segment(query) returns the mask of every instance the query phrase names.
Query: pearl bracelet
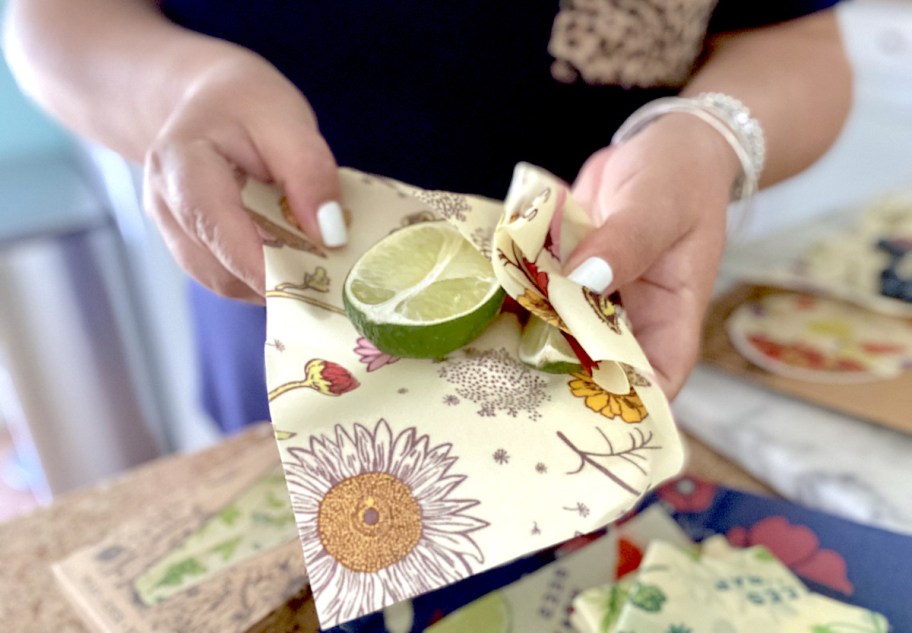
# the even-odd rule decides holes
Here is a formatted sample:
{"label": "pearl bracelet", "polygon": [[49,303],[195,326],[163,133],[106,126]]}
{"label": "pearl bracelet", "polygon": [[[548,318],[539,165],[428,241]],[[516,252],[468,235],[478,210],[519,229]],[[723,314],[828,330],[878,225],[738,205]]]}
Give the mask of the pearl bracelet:
{"label": "pearl bracelet", "polygon": [[673,97],[659,98],[644,105],[634,112],[613,135],[612,144],[622,143],[639,132],[663,115],[676,112],[686,113],[697,117],[715,129],[729,144],[741,163],[741,174],[732,187],[732,199],[745,209],[729,225],[737,232],[746,224],[747,208],[753,195],[757,190],[765,161],[765,141],[762,128],[743,103],[731,96],[719,93],[702,93],[693,98]]}

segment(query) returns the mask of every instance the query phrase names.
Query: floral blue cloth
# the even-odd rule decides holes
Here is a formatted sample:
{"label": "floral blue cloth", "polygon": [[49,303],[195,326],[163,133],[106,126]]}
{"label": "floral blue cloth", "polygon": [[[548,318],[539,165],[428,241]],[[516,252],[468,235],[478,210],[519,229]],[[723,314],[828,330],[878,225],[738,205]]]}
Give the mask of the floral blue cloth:
{"label": "floral blue cloth", "polygon": [[[763,545],[799,577],[812,591],[880,613],[888,619],[896,633],[912,632],[912,537],[855,523],[784,500],[745,493],[684,476],[661,487],[646,499],[637,511],[657,503],[662,505],[692,540],[698,542],[715,535],[723,535],[735,546]],[[563,544],[413,600],[414,622],[410,633],[419,633],[437,620],[489,592],[505,585],[557,559],[562,551],[574,549]],[[387,633],[381,613],[329,630],[333,633]],[[582,541],[598,535],[586,535]]]}

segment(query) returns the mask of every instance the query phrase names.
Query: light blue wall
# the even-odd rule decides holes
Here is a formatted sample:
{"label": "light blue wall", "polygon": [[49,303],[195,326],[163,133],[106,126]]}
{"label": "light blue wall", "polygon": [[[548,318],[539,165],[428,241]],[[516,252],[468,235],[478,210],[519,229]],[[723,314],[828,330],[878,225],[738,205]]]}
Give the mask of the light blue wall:
{"label": "light blue wall", "polygon": [[[21,93],[3,57],[0,61],[0,160],[36,155],[66,152],[72,142],[68,133],[42,113],[34,104]],[[6,2],[0,0],[0,15],[4,11]]]}

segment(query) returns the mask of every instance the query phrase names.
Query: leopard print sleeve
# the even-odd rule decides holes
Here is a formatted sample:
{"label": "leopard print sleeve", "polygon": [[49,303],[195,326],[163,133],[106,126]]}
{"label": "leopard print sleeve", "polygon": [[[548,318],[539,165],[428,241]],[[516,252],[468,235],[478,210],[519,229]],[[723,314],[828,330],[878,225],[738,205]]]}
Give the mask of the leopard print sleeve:
{"label": "leopard print sleeve", "polygon": [[702,49],[710,18],[718,0],[564,0],[554,22],[548,51],[554,58],[551,70],[555,79],[568,83],[580,81],[593,85],[617,85],[625,87],[652,88],[662,86],[680,87],[687,79]]}

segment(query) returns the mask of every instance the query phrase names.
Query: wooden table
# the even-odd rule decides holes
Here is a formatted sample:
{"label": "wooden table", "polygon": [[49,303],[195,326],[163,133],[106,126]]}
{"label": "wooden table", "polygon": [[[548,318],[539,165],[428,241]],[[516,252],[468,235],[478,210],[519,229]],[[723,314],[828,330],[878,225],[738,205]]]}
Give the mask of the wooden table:
{"label": "wooden table", "polygon": [[[199,453],[164,457],[128,472],[113,480],[60,497],[50,506],[0,526],[0,559],[3,569],[0,579],[0,622],[4,631],[29,633],[45,631],[57,633],[86,632],[86,627],[59,590],[51,571],[51,564],[81,548],[94,543],[130,516],[137,513],[163,495],[179,489],[202,477],[215,466],[243,452],[253,444],[274,441],[269,425],[260,425]],[[771,490],[737,466],[689,436],[690,458],[688,470],[691,475],[743,490],[770,494]],[[269,623],[256,629],[274,631],[307,630],[305,622],[313,620],[305,600],[278,606]]]}

